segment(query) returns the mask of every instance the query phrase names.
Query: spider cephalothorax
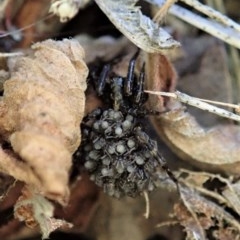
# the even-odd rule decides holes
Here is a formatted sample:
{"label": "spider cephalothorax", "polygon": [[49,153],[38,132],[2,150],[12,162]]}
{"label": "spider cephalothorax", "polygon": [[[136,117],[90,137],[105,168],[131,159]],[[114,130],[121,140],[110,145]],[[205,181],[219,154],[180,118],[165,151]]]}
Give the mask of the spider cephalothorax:
{"label": "spider cephalothorax", "polygon": [[[76,154],[76,157],[83,159],[84,168],[90,173],[91,178],[98,186],[103,187],[104,191],[111,196],[120,197],[125,195],[134,197],[145,191],[152,191],[159,183],[159,170],[162,178],[169,178],[169,172],[162,157],[158,152],[157,146],[156,142],[151,139],[144,130],[142,120],[145,115],[149,113],[144,106],[147,98],[144,92],[144,64],[138,78],[134,73],[135,62],[138,54],[137,52],[130,61],[128,71],[127,77],[115,76],[108,78],[110,69],[109,65],[105,65],[95,85],[98,96],[104,96],[109,105],[104,109],[96,109],[85,117],[82,123],[82,141],[80,149]],[[105,93],[107,88],[109,92]]]}

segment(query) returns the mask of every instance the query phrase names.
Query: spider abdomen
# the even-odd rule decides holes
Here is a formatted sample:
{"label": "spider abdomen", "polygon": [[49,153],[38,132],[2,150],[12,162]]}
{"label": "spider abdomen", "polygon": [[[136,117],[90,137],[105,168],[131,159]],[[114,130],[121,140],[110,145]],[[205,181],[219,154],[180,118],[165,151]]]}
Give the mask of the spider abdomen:
{"label": "spider abdomen", "polygon": [[[150,191],[155,188],[154,180],[151,177],[151,171],[160,163],[155,156],[151,155],[147,146],[143,141],[144,140],[139,141],[139,121],[136,126],[137,121],[135,117],[127,113],[120,112],[113,109],[104,110],[95,122],[90,120],[85,123],[91,130],[87,132],[87,136],[83,136],[84,140],[82,144],[84,163],[85,168],[90,172],[91,178],[98,185],[102,187],[107,194],[117,197],[128,195],[129,196],[138,196],[143,190]],[[146,132],[140,132],[145,136]]]}

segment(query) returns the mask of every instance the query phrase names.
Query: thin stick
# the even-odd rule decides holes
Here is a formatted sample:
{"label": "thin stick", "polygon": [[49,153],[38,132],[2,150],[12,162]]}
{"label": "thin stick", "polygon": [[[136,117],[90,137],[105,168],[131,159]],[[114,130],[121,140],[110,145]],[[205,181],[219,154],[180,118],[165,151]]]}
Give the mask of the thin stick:
{"label": "thin stick", "polygon": [[157,224],[156,227],[157,228],[159,228],[167,226],[167,227],[179,224],[179,221],[173,221],[175,220],[171,221],[166,221],[162,223]]}
{"label": "thin stick", "polygon": [[164,4],[157,12],[153,19],[154,21],[159,23],[160,22],[162,21],[167,14],[168,11],[171,6],[177,1],[179,0],[167,0]]}
{"label": "thin stick", "polygon": [[11,57],[21,56],[24,55],[22,52],[18,52],[6,53],[1,53],[0,51],[0,58]]}
{"label": "thin stick", "polygon": [[[189,96],[189,95],[177,91],[173,93],[167,92],[145,91],[145,92],[152,94],[158,95],[171,97],[176,99],[179,100],[179,101],[187,104],[215,114],[223,117],[231,119],[235,121],[239,121],[240,123],[240,115],[238,115],[224,109],[216,107],[205,102],[210,100],[204,100]],[[227,104],[228,106],[231,105],[231,107],[238,108],[239,110],[239,106],[232,104]],[[221,103],[222,106],[225,103]]]}
{"label": "thin stick", "polygon": [[37,21],[35,21],[35,22],[21,28],[16,30],[5,32],[7,33],[0,34],[0,38],[2,38],[13,35],[17,33],[25,31],[25,30],[34,26],[37,24],[42,22],[54,16],[53,14],[48,14],[47,16]]}
{"label": "thin stick", "polygon": [[150,205],[149,196],[147,192],[145,191],[144,190],[143,194],[145,201],[146,208],[145,211],[144,216],[147,220],[149,218],[150,212]]}

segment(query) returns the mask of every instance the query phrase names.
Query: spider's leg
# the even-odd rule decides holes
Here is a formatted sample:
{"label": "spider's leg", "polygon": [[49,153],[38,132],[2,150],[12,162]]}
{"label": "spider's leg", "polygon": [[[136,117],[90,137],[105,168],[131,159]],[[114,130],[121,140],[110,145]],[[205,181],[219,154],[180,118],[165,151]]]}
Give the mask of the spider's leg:
{"label": "spider's leg", "polygon": [[84,117],[82,123],[85,123],[91,120],[97,119],[102,113],[104,111],[100,108],[97,108],[95,109]]}
{"label": "spider's leg", "polygon": [[115,77],[113,78],[112,79],[111,85],[112,91],[112,92],[111,96],[113,100],[113,106],[114,110],[119,110],[122,105],[123,107],[123,91],[122,93],[123,85],[123,78],[121,77]]}
{"label": "spider's leg", "polygon": [[146,99],[146,96],[143,95],[145,95],[144,90],[145,73],[145,62],[142,66],[139,76],[139,77],[136,83],[134,98],[134,102],[137,104],[141,104],[140,105],[144,103]]}
{"label": "spider's leg", "polygon": [[132,58],[129,63],[128,71],[127,76],[125,80],[124,87],[124,91],[127,96],[128,96],[132,95],[132,91],[134,79],[135,76],[134,71],[137,57],[138,57],[140,50],[139,48]]}
{"label": "spider's leg", "polygon": [[109,64],[105,64],[100,74],[100,76],[97,83],[96,90],[98,95],[101,96],[103,93],[103,91],[105,88],[106,83],[110,69],[111,69],[111,65]]}

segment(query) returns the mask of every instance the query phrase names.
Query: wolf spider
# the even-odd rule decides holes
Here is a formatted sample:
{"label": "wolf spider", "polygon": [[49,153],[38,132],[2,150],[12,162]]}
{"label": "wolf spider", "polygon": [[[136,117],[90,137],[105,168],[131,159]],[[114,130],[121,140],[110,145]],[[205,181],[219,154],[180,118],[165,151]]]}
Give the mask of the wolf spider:
{"label": "wolf spider", "polygon": [[74,157],[78,159],[83,159],[83,164],[85,168],[90,174],[90,178],[108,194],[115,197],[129,196],[134,197],[140,194],[144,191],[151,191],[160,185],[160,179],[167,179],[175,182],[175,178],[168,168],[164,159],[159,153],[156,141],[152,140],[144,130],[144,124],[142,121],[145,116],[149,114],[155,114],[147,110],[144,105],[147,100],[147,95],[144,91],[144,84],[145,74],[143,65],[138,78],[134,73],[136,60],[138,56],[139,52],[137,52],[129,62],[127,77],[115,76],[108,77],[111,69],[110,64],[105,64],[99,76],[96,80],[95,87],[98,96],[102,97],[104,103],[108,102],[108,106],[104,109],[98,108],[93,111],[84,118],[81,126],[82,130],[82,142],[79,150]]}

